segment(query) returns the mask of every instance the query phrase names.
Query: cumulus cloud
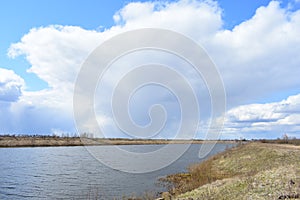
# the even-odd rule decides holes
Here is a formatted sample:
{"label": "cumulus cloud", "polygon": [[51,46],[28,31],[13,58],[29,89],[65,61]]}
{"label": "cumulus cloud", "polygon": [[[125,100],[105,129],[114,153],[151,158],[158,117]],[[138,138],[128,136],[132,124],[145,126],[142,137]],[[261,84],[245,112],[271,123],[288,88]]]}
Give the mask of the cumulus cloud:
{"label": "cumulus cloud", "polygon": [[[56,106],[49,107],[50,104],[55,104],[55,101],[51,101],[51,95],[47,94],[41,94],[44,92],[40,91],[37,93],[31,92],[27,92],[24,81],[21,77],[16,74],[11,70],[0,68],[0,114],[1,118],[0,123],[0,133],[11,133],[16,134],[26,133],[33,134],[37,133],[44,134],[50,134],[53,127],[58,128],[64,128],[69,131],[74,132],[74,126],[71,115],[65,112],[66,109],[58,109],[56,103]],[[44,100],[48,99],[48,103],[39,102],[40,98],[35,98],[40,96],[45,96]],[[34,102],[30,101],[34,99]],[[60,100],[62,100],[62,96]]]}
{"label": "cumulus cloud", "polygon": [[25,86],[24,81],[21,77],[14,73],[14,71],[1,68],[0,69],[0,101],[14,102],[17,101],[22,94],[22,91],[24,87]]}
{"label": "cumulus cloud", "polygon": [[66,87],[73,83],[78,72],[81,62],[85,59],[89,52],[95,48],[101,42],[101,38],[96,31],[85,30],[79,27],[69,26],[49,25],[51,26],[30,29],[30,32],[23,36],[20,42],[12,44],[8,52],[8,55],[13,58],[17,56],[24,55],[31,66],[27,71],[35,74],[41,79],[47,82],[49,86],[54,89],[62,87]]}
{"label": "cumulus cloud", "polygon": [[[258,99],[271,97],[287,89],[296,90],[300,85],[298,75],[300,71],[299,64],[300,40],[298,36],[300,29],[300,12],[282,8],[278,1],[271,1],[268,6],[258,8],[253,17],[236,26],[231,30],[223,29],[222,10],[215,1],[187,1],[183,0],[176,2],[134,2],[126,5],[114,15],[115,25],[102,31],[88,30],[78,27],[53,25],[31,29],[18,43],[12,44],[8,52],[9,57],[24,56],[31,65],[27,72],[36,74],[39,78],[48,83],[49,88],[39,91],[31,92],[25,91],[19,93],[12,86],[10,100],[17,101],[19,110],[22,106],[38,109],[55,110],[55,113],[67,113],[64,117],[68,122],[72,121],[72,98],[74,86],[74,82],[82,64],[92,50],[107,39],[119,33],[137,28],[152,27],[168,29],[182,33],[190,37],[204,47],[217,66],[223,78],[227,94],[229,111],[226,120],[226,133],[236,134],[242,130],[246,133],[256,130],[271,131],[270,124],[275,123],[285,126],[297,127],[297,117],[295,113],[299,106],[294,103],[285,103],[289,106],[284,106],[282,102],[264,105],[253,104]],[[203,90],[196,78],[188,77],[200,89],[198,98],[202,99],[200,104],[209,108],[209,100],[201,96]],[[144,107],[147,99],[140,98],[141,102],[136,104],[135,119],[141,119],[145,112],[138,109]],[[113,72],[106,80],[110,88],[124,70],[120,69]],[[111,123],[110,115],[106,113],[105,107],[101,109],[98,118],[102,120],[105,115],[105,121],[100,121],[110,127]],[[61,128],[58,122],[51,129],[56,130],[67,130],[67,127]],[[179,122],[178,116],[175,121],[169,121],[171,126]],[[53,114],[46,116],[45,121],[51,121]],[[165,103],[174,106],[169,97]],[[290,97],[286,100],[295,102],[294,97]],[[2,95],[2,85],[0,85],[0,99]],[[171,112],[171,116],[177,116],[177,112]],[[157,99],[161,99],[164,95],[158,94]],[[189,69],[180,70],[189,74]],[[108,90],[103,92],[104,96],[109,94]],[[48,125],[45,131],[50,130]],[[250,103],[251,105],[239,106]],[[172,127],[167,131],[173,131]],[[166,58],[161,59],[165,62]]]}
{"label": "cumulus cloud", "polygon": [[216,2],[210,1],[187,1],[183,0],[176,2],[148,2],[144,3],[138,2],[128,4],[114,15],[114,18],[117,24],[123,25],[123,28],[128,29],[154,27],[174,30],[187,35],[196,40],[206,41],[211,36],[219,29],[220,29],[223,23],[221,17],[221,10]]}
{"label": "cumulus cloud", "polygon": [[215,36],[211,46],[209,48],[218,67],[219,67],[225,83],[230,104],[233,100],[235,102],[231,105],[241,104],[250,99],[256,99],[261,96],[265,97],[277,94],[287,89],[295,89],[299,88],[300,84],[297,74],[300,73],[299,63],[300,59],[297,53],[300,49],[300,38],[296,36],[300,30],[300,11],[291,12],[287,9],[280,7],[280,3],[276,1],[271,1],[267,7],[262,7],[258,8],[254,16],[250,19],[238,25],[232,30],[220,30]]}
{"label": "cumulus cloud", "polygon": [[279,102],[268,103],[262,104],[251,104],[247,105],[239,106],[228,111],[226,117],[225,130],[225,134],[232,134],[237,131],[242,130],[246,137],[256,137],[258,138],[264,136],[265,132],[272,132],[278,136],[280,136],[286,133],[297,136],[300,130],[300,94],[291,96],[286,99]]}

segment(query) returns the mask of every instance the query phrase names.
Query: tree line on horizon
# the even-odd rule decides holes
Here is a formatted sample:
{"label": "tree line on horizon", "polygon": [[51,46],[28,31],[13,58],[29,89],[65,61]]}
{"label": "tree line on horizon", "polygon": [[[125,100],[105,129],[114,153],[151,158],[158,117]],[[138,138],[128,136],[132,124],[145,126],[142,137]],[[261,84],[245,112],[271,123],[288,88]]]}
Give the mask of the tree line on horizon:
{"label": "tree line on horizon", "polygon": [[[56,134],[49,135],[43,134],[0,134],[0,137],[4,137],[23,138],[45,138],[43,139],[50,138],[97,138],[93,133],[82,133],[78,135],[77,133],[61,133],[60,135]],[[282,134],[284,135],[280,138],[274,139],[254,139],[248,140],[244,138],[234,139],[222,139],[225,141],[241,141],[245,142],[250,141],[256,141],[264,143],[286,144],[289,144],[300,145],[300,138],[292,137],[291,137],[286,134]],[[129,139],[142,140],[144,139],[134,138],[98,138],[100,139],[120,140]],[[163,140],[173,140],[171,139],[160,139]],[[219,141],[223,141],[220,138]],[[202,139],[198,139],[196,140],[200,140]]]}

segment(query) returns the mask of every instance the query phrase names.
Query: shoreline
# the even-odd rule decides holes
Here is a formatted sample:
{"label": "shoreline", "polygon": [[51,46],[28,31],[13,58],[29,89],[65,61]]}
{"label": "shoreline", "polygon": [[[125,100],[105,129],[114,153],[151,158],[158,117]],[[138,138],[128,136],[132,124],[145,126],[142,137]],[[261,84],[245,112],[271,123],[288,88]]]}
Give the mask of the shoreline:
{"label": "shoreline", "polygon": [[215,155],[200,163],[189,166],[187,173],[171,174],[159,180],[169,186],[169,191],[162,193],[160,200],[185,200],[208,199],[281,199],[300,198],[300,146],[288,144],[276,144],[256,142],[250,142],[229,149]]}
{"label": "shoreline", "polygon": [[234,140],[220,140],[216,141],[212,140],[182,140],[160,139],[128,139],[116,138],[118,139],[110,138],[105,139],[101,138],[91,138],[69,137],[42,136],[0,136],[0,148],[6,148],[29,147],[46,147],[79,146],[92,146],[115,145],[149,145],[172,144],[196,144],[213,143],[237,144],[239,141]]}

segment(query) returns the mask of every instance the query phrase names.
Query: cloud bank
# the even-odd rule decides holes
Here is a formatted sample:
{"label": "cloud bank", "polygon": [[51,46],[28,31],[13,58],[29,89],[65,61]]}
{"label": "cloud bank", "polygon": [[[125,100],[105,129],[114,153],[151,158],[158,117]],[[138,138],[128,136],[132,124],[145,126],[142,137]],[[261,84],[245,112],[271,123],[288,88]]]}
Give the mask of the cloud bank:
{"label": "cloud bank", "polygon": [[254,104],[239,106],[232,109],[227,112],[225,127],[227,127],[224,130],[225,134],[233,134],[239,131],[249,138],[255,136],[258,138],[262,135],[266,138],[271,133],[280,137],[284,133],[289,133],[289,135],[295,137],[299,137],[300,119],[300,94],[291,96],[286,99],[279,102],[268,103],[262,104]]}
{"label": "cloud bank", "polygon": [[[23,79],[12,72],[1,68],[0,75],[0,102],[7,102],[1,104],[1,116],[6,116],[1,124],[1,132],[16,132],[23,133],[30,132],[49,133],[54,130],[60,130],[70,132],[75,131],[72,113],[72,103],[74,84],[81,65],[90,53],[105,40],[119,33],[133,29],[149,27],[169,29],[186,35],[204,47],[218,68],[223,79],[227,95],[227,108],[224,137],[236,138],[241,136],[249,138],[262,137],[280,137],[283,133],[296,134],[300,131],[298,116],[299,112],[299,94],[286,96],[287,91],[299,91],[300,81],[298,77],[300,73],[300,59],[298,55],[300,51],[300,10],[292,11],[288,8],[283,8],[278,1],[271,1],[268,6],[258,8],[253,17],[229,30],[223,28],[222,10],[216,2],[210,1],[182,1],[175,2],[134,2],[126,5],[114,15],[115,25],[102,31],[86,30],[80,27],[53,25],[31,29],[18,43],[12,44],[7,54],[11,57],[24,56],[31,66],[27,73],[34,73],[50,86],[40,91],[30,92],[26,91]],[[180,119],[180,114],[177,109],[172,109],[176,101],[173,97],[166,98],[167,93],[159,92],[153,98],[169,106],[170,117],[166,132],[174,132]],[[133,117],[142,124],[147,124],[147,116],[144,109],[140,110],[148,105],[152,100],[145,101],[153,93],[149,89],[148,95],[136,97],[135,103],[136,107],[131,110]],[[97,113],[103,127],[114,137],[120,137],[124,136],[114,127],[111,114],[104,105],[100,105]],[[204,90],[203,84],[188,75],[189,79],[200,88],[198,98],[203,98],[199,106],[209,107],[209,95],[200,96]],[[103,94],[108,94],[111,86],[125,69],[115,69],[107,77],[107,87]],[[209,117],[208,111],[204,109],[202,125],[208,123]],[[273,98],[279,96],[282,100],[278,102],[271,102]],[[199,131],[199,138],[203,137],[204,133]],[[265,104],[256,104],[263,99]],[[14,121],[15,123],[6,123],[3,121]],[[169,59],[163,58],[157,58],[163,61]],[[178,65],[178,70],[187,71],[182,69]]]}

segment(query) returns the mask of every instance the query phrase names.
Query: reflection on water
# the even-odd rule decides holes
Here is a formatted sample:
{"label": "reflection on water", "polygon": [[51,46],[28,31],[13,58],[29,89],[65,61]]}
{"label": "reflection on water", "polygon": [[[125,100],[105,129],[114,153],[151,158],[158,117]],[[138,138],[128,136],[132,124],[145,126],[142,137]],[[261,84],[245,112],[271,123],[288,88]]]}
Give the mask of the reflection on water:
{"label": "reflection on water", "polygon": [[[0,148],[0,199],[56,199],[60,198],[75,199],[86,199],[97,195],[98,199],[107,199],[120,198],[123,196],[133,194],[140,194],[146,191],[152,191],[159,192],[165,189],[156,185],[157,178],[170,174],[185,171],[186,167],[192,163],[200,162],[201,161],[198,157],[200,146],[199,144],[193,144],[187,152],[175,162],[171,165],[161,170],[144,174],[130,174],[111,169],[102,164],[91,156],[84,147],[47,147],[25,148]],[[119,147],[135,152],[148,152],[162,147],[164,145],[128,145]],[[215,154],[227,148],[232,146],[232,144],[217,144],[210,155]],[[108,146],[97,146],[99,152],[107,150]],[[173,144],[175,149],[179,144]],[[128,160],[123,162],[128,163]]]}

